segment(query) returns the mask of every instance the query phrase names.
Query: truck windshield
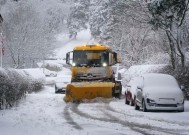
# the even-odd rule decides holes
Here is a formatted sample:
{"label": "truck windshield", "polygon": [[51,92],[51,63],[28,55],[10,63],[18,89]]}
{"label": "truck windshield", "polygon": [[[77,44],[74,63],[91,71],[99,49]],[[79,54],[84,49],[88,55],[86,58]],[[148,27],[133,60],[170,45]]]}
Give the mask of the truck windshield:
{"label": "truck windshield", "polygon": [[90,66],[99,67],[103,66],[108,65],[108,52],[104,51],[88,51],[84,50],[86,51],[74,51],[73,54],[73,64],[74,62],[76,67]]}

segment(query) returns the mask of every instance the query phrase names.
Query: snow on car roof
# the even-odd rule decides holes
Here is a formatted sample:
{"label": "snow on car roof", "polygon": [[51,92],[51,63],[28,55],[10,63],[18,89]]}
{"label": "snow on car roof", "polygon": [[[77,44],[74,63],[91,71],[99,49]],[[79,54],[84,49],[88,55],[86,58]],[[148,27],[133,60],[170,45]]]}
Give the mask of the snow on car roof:
{"label": "snow on car roof", "polygon": [[66,75],[68,76],[64,75],[66,76],[56,77],[58,78],[54,81],[59,82],[71,82],[71,76]]}
{"label": "snow on car roof", "polygon": [[176,80],[173,76],[166,74],[152,73],[147,74],[142,75],[144,78],[144,85],[149,86],[165,86],[174,87],[178,87],[178,84]]}
{"label": "snow on car roof", "polygon": [[127,83],[134,77],[140,76],[144,74],[151,73],[157,73],[164,68],[168,66],[169,65],[163,64],[157,64],[153,65],[136,65],[132,66],[127,70],[123,73],[123,83]]}

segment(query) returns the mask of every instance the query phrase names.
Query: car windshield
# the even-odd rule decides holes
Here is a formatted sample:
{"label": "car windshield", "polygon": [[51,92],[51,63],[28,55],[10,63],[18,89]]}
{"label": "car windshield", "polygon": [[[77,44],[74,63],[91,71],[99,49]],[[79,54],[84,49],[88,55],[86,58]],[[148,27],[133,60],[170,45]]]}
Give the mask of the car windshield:
{"label": "car windshield", "polygon": [[76,67],[88,66],[101,67],[103,64],[104,63],[108,64],[108,52],[100,51],[74,51],[73,60],[73,61],[76,65]]}

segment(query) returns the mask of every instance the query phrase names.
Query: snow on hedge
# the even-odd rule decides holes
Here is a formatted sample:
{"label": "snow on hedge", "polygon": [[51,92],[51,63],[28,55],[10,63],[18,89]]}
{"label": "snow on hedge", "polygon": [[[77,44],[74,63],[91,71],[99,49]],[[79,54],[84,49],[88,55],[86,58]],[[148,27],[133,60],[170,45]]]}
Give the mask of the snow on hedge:
{"label": "snow on hedge", "polygon": [[37,81],[43,84],[45,83],[45,74],[43,73],[43,69],[41,68],[33,68],[29,69],[22,69],[23,71]]}
{"label": "snow on hedge", "polygon": [[33,76],[36,75],[40,76],[38,71],[36,74],[35,72],[31,72],[19,69],[4,69],[0,68],[0,109],[3,109],[8,108],[12,106],[28,92],[36,91],[40,89],[43,85],[43,79],[41,78],[39,78]]}

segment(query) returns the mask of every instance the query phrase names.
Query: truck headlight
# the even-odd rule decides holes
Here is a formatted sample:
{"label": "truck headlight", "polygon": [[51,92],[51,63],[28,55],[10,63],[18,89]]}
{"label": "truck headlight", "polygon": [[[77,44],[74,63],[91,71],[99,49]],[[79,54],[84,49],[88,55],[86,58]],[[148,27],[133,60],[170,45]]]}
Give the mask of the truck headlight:
{"label": "truck headlight", "polygon": [[104,68],[105,67],[107,66],[107,63],[104,63],[102,64]]}
{"label": "truck headlight", "polygon": [[76,62],[75,64],[73,61],[72,66],[76,66]]}

